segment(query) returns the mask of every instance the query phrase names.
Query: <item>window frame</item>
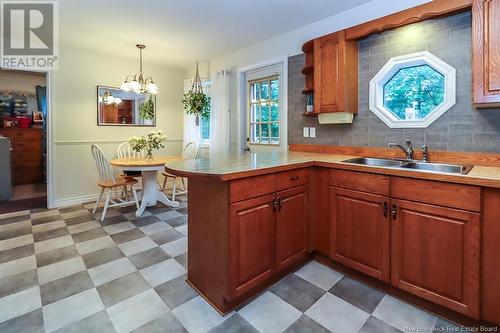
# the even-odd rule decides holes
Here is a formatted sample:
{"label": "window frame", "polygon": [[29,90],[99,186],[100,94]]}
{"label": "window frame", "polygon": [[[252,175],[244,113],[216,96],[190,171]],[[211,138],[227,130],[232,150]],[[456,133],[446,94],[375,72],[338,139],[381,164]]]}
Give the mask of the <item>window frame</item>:
{"label": "window frame", "polygon": [[[281,119],[280,110],[282,106],[281,99],[281,86],[282,82],[280,73],[249,80],[246,82],[247,98],[247,131],[250,145],[270,147],[276,146],[281,146],[282,142],[281,125]],[[268,121],[263,122],[263,121],[256,122],[252,121],[252,105],[262,105],[264,102],[268,105],[269,114]],[[252,124],[260,124],[260,134],[262,133],[262,124],[269,124],[268,135],[269,143],[262,143],[260,139],[259,142],[253,142]],[[263,82],[269,82],[269,93],[268,98],[264,100],[260,99],[254,103],[252,100],[252,85],[259,83],[260,95],[261,97],[262,91],[261,87]],[[275,101],[271,97],[271,81],[276,81],[278,81],[278,97]],[[277,103],[278,107],[278,119],[273,122],[271,115],[272,110],[270,105],[273,103]],[[278,133],[277,142],[272,143],[272,132],[271,128],[273,123],[278,125]],[[262,135],[258,136],[262,139]]]}
{"label": "window frame", "polygon": [[[369,109],[388,126],[391,128],[427,128],[448,110],[456,103],[456,70],[451,66],[427,51],[424,51],[391,58],[373,78],[370,82],[369,97]],[[400,69],[411,67],[420,66],[421,65],[427,65],[444,76],[445,92],[443,102],[424,118],[417,120],[400,120],[387,109],[384,104],[384,87]]]}

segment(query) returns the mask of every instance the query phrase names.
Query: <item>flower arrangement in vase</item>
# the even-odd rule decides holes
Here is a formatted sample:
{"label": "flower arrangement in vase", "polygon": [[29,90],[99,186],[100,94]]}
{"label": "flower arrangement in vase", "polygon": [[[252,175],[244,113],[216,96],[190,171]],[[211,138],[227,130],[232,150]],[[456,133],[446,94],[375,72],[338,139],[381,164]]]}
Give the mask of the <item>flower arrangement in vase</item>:
{"label": "flower arrangement in vase", "polygon": [[164,143],[167,138],[160,129],[159,131],[153,131],[147,135],[139,137],[137,136],[131,137],[128,141],[130,146],[134,151],[138,152],[145,151],[146,153],[145,158],[149,159],[153,159],[153,150],[157,150],[164,147],[163,141]]}

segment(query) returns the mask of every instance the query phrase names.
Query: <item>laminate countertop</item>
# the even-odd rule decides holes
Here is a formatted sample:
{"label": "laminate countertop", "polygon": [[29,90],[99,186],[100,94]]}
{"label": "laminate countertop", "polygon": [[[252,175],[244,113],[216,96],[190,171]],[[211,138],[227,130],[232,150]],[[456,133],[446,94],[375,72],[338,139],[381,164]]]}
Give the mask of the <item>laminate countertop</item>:
{"label": "laminate countertop", "polygon": [[289,151],[279,152],[253,153],[236,154],[203,159],[176,161],[167,163],[166,168],[169,173],[185,177],[211,177],[227,181],[252,176],[289,170],[302,167],[317,166],[356,171],[360,171],[386,175],[422,179],[500,188],[500,167],[482,166],[474,166],[470,172],[466,175],[413,170],[394,168],[359,165],[342,162],[348,159],[361,156],[316,153]]}

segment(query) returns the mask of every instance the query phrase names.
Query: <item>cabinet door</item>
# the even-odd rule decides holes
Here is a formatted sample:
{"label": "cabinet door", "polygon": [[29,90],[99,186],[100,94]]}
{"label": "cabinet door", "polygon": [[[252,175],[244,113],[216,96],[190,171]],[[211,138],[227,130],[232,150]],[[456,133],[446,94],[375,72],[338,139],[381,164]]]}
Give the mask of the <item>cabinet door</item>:
{"label": "cabinet door", "polygon": [[277,267],[278,271],[286,268],[300,261],[307,255],[308,247],[308,203],[307,196],[308,186],[300,186],[288,190],[282,191],[277,193],[278,201],[278,207],[276,231],[276,241]]}
{"label": "cabinet door", "polygon": [[396,212],[392,225],[392,284],[399,288],[469,316],[478,318],[479,308],[479,278],[480,250],[479,246],[480,234],[480,215],[476,213],[400,200],[392,200]]}
{"label": "cabinet door", "polygon": [[233,299],[248,291],[269,279],[275,273],[275,214],[273,204],[274,195],[267,195],[257,198],[243,201],[230,206],[229,236],[229,299]]}
{"label": "cabinet door", "polygon": [[331,252],[332,259],[376,278],[389,282],[390,278],[390,230],[389,197],[334,187],[330,186]]}
{"label": "cabinet door", "polygon": [[500,105],[500,0],[473,0],[473,78],[474,102],[480,106],[496,106]]}
{"label": "cabinet door", "polygon": [[343,31],[319,38],[314,41],[315,55],[314,77],[315,87],[315,107],[316,112],[335,112],[344,111],[343,88]]}

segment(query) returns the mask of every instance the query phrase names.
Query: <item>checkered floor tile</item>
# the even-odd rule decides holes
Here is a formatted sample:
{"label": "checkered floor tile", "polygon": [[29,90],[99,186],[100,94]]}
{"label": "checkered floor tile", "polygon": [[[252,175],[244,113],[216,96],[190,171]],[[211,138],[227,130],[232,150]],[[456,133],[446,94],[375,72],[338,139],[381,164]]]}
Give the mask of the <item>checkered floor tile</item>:
{"label": "checkered floor tile", "polygon": [[93,203],[62,209],[25,211],[0,215],[0,332],[255,332],[271,333],[276,332],[400,332],[411,327],[424,327],[446,332],[458,328],[445,321],[356,281],[313,261],[280,281],[243,308],[222,317],[185,282],[187,255],[187,201],[182,195],[180,208],[174,209],[163,206],[150,207],[140,218],[135,218],[133,207],[111,209],[103,223],[98,222],[99,217],[91,214]]}

